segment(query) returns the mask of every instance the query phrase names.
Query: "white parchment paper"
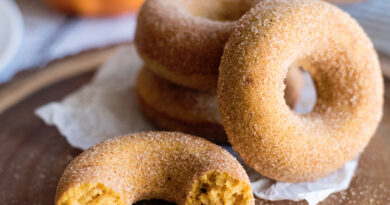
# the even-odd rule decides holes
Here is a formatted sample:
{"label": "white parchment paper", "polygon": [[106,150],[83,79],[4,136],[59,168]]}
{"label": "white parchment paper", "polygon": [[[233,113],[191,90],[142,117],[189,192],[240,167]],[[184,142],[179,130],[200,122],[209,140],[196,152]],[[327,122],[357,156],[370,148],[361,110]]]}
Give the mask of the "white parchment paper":
{"label": "white parchment paper", "polygon": [[[60,132],[68,141],[72,146],[83,149],[86,149],[108,138],[117,136],[133,132],[154,130],[154,128],[147,119],[144,118],[139,107],[134,88],[136,76],[138,71],[142,65],[142,60],[137,56],[134,46],[127,46],[119,49],[111,58],[97,73],[93,80],[88,84],[68,96],[61,102],[51,102],[37,109],[35,113],[48,124],[56,126]],[[260,198],[270,200],[291,200],[295,201],[306,200],[310,205],[314,205],[323,200],[331,194],[348,188],[353,176],[358,163],[358,158],[345,164],[343,168],[329,176],[310,183],[281,183],[262,176],[249,167],[243,164],[251,180],[252,187],[255,195]],[[310,95],[314,97],[305,98],[305,101],[299,103],[298,109],[302,111],[309,111],[306,105],[313,104],[309,101],[315,101],[315,94],[310,89],[304,88],[303,95]],[[238,155],[229,147],[223,146],[233,154],[240,160]]]}

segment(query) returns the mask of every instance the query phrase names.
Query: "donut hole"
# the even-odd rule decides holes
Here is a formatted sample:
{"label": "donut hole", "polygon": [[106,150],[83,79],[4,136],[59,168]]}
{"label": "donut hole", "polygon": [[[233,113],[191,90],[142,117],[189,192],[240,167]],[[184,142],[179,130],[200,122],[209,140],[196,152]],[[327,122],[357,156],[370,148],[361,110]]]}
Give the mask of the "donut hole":
{"label": "donut hole", "polygon": [[192,194],[189,199],[187,204],[202,205],[226,205],[224,204],[238,205],[251,204],[252,194],[249,185],[245,182],[234,179],[227,174],[223,173],[223,174],[216,172],[212,172],[205,175],[198,179],[194,186]]}
{"label": "donut hole", "polygon": [[67,205],[96,204],[115,204],[120,205],[124,204],[119,195],[109,188],[103,184],[99,183],[84,183],[69,189],[60,199],[58,205]]}
{"label": "donut hole", "polygon": [[250,9],[251,5],[242,1],[238,0],[212,0],[214,1],[206,0],[187,1],[187,8],[190,13],[194,16],[205,18],[216,21],[235,21],[239,19],[244,13]]}
{"label": "donut hole", "polygon": [[317,98],[317,93],[313,79],[310,73],[303,69],[301,69],[303,74],[303,87],[296,102],[296,107],[295,105],[294,111],[299,114],[306,114],[312,112],[316,104]]}

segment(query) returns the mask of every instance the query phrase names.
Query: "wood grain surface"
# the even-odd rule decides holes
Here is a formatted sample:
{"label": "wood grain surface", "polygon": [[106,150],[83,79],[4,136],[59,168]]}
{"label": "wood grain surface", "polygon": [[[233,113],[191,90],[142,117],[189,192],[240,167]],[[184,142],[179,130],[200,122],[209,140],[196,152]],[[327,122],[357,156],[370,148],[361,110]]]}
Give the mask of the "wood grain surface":
{"label": "wood grain surface", "polygon": [[[39,118],[34,115],[34,109],[48,102],[62,99],[66,95],[88,82],[93,74],[94,68],[88,67],[83,72],[76,72],[72,74],[82,73],[72,77],[69,73],[64,76],[56,73],[54,67],[51,74],[42,75],[47,77],[52,75],[58,77],[43,80],[49,84],[41,83],[34,89],[26,89],[34,80],[22,81],[26,78],[19,80],[23,82],[29,82],[29,84],[17,83],[17,87],[29,90],[30,96],[20,101],[14,99],[7,101],[13,105],[0,114],[0,204],[13,205],[33,204],[40,205],[53,204],[56,186],[59,178],[67,163],[82,151],[72,148],[54,127],[50,127],[44,124]],[[346,191],[332,195],[320,204],[390,204],[390,82],[386,81],[386,90],[385,113],[380,126],[375,136],[361,157],[357,171],[350,188]],[[306,202],[293,202],[289,201],[273,202],[257,199],[255,204],[306,204]],[[170,204],[162,201],[138,202],[138,204]],[[10,93],[9,86],[5,85],[0,88],[0,94]],[[35,77],[39,79],[40,74],[34,73]],[[0,102],[8,95],[2,95]],[[74,66],[74,61],[67,64]],[[64,72],[64,67],[58,72]],[[36,89],[40,90],[34,93]],[[28,79],[32,79],[27,75]]]}

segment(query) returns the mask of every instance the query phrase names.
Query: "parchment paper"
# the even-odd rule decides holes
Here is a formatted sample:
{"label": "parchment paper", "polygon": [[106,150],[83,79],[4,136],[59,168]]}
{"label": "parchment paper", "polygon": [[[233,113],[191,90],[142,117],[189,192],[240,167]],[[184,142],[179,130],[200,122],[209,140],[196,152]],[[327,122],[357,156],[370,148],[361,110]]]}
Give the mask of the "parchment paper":
{"label": "parchment paper", "polygon": [[[51,102],[37,109],[35,113],[48,124],[56,126],[60,132],[68,141],[72,146],[83,149],[86,149],[108,138],[122,135],[127,133],[153,130],[154,128],[147,119],[145,119],[140,110],[134,89],[137,73],[142,64],[141,59],[137,56],[134,46],[127,46],[119,49],[111,58],[97,73],[93,80],[88,84],[68,96],[61,102]],[[314,205],[323,200],[331,194],[348,188],[358,163],[358,158],[349,162],[341,169],[329,176],[310,183],[283,183],[272,180],[262,176],[248,166],[243,164],[251,180],[252,187],[256,196],[263,199],[272,200],[291,200],[295,201],[306,200],[310,205]],[[315,101],[315,95],[312,90],[305,87],[303,93],[305,101],[298,102],[298,111],[302,112],[309,111],[308,105]],[[223,146],[234,155],[242,162],[238,155],[229,146]],[[307,82],[307,75],[305,79]]]}

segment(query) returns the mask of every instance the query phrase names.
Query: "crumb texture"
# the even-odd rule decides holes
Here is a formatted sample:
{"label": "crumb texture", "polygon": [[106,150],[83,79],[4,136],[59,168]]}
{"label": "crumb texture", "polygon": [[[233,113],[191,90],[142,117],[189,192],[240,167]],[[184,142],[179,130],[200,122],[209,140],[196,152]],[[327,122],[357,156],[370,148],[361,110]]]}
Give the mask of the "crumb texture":
{"label": "crumb texture", "polygon": [[73,188],[68,190],[60,199],[57,204],[60,205],[116,205],[124,205],[119,196],[119,195],[109,188],[104,185],[100,183],[83,183]]}
{"label": "crumb texture", "polygon": [[193,192],[191,196],[188,201],[188,204],[195,205],[242,205],[251,204],[251,198],[250,187],[245,183],[234,179],[227,174],[223,174],[215,172],[213,172],[199,178],[197,182],[195,183]]}

